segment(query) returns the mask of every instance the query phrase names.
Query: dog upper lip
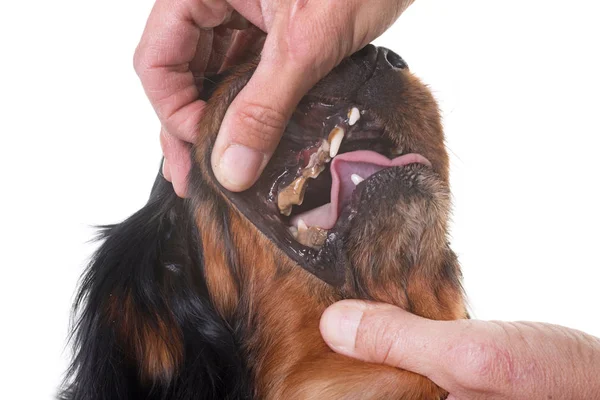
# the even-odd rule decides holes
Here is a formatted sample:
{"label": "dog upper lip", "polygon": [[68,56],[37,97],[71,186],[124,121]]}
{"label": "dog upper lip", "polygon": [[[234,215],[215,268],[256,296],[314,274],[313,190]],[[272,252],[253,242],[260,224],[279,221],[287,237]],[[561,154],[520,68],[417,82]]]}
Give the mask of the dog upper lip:
{"label": "dog upper lip", "polygon": [[293,217],[290,222],[296,226],[301,220],[309,226],[315,226],[324,229],[330,229],[335,225],[342,210],[350,201],[352,193],[356,185],[353,180],[353,175],[357,175],[361,178],[366,179],[370,176],[386,168],[402,166],[418,163],[431,167],[431,163],[426,158],[419,154],[413,153],[402,155],[393,159],[388,158],[376,152],[367,150],[360,150],[341,154],[332,160],[330,169],[332,178],[331,193],[331,202]]}

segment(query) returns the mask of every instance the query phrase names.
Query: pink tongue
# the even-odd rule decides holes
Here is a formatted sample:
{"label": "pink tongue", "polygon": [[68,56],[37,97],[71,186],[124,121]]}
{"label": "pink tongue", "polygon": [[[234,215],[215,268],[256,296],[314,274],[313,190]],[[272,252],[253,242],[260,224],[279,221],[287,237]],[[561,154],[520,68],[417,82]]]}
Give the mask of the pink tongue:
{"label": "pink tongue", "polygon": [[331,229],[335,224],[341,211],[350,202],[355,186],[351,179],[352,174],[356,174],[365,179],[383,169],[395,166],[402,166],[415,163],[431,166],[430,162],[421,155],[412,153],[401,156],[391,160],[376,152],[361,150],[338,155],[331,163],[332,184],[331,189],[331,202],[293,217],[290,222],[296,227],[300,218],[309,226],[315,226],[324,229]]}

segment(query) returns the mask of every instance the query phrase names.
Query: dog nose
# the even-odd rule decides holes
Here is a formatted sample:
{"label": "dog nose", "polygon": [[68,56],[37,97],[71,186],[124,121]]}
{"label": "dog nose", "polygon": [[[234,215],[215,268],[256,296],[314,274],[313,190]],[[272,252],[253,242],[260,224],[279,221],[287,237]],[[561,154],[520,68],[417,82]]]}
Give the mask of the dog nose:
{"label": "dog nose", "polygon": [[355,60],[363,60],[369,62],[375,62],[378,52],[377,47],[371,44],[369,44],[358,51],[351,55],[351,58]]}
{"label": "dog nose", "polygon": [[380,63],[385,64],[393,68],[398,69],[406,69],[408,66],[406,62],[396,53],[388,49],[383,47],[379,47],[379,59]]}

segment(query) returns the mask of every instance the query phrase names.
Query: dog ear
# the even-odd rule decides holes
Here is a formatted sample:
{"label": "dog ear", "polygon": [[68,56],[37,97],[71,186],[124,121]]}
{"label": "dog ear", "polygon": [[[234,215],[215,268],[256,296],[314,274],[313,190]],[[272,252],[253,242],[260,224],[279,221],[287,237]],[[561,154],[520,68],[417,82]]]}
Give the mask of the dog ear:
{"label": "dog ear", "polygon": [[232,333],[211,304],[203,275],[203,258],[198,231],[186,201],[177,197],[170,184],[159,174],[154,185],[150,199],[145,207],[120,224],[103,228],[101,237],[105,240],[96,253],[85,274],[75,304],[77,319],[73,331],[74,357],[61,394],[62,399],[126,399],[170,394],[179,399],[204,398],[210,399],[243,398],[246,390],[246,380],[243,366]]}

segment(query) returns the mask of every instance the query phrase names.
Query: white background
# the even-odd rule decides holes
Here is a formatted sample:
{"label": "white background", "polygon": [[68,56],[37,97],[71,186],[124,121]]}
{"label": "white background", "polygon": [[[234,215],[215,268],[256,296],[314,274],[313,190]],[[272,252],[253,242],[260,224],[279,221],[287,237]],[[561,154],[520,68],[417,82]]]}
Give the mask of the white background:
{"label": "white background", "polygon": [[[462,263],[466,288],[475,317],[484,319],[531,320],[554,322],[600,335],[598,301],[600,218],[598,189],[600,133],[599,108],[600,78],[598,6],[593,1],[481,1],[418,0],[377,43],[395,49],[431,88],[441,103],[450,153],[454,199],[453,246]],[[89,225],[117,222],[144,205],[160,161],[159,124],[132,69],[132,56],[153,0],[122,1],[1,1],[0,6],[0,127],[1,135],[0,304],[1,309],[0,372],[0,399],[50,399],[66,366],[65,340],[71,303],[77,279],[94,246],[86,242],[93,236]]]}

